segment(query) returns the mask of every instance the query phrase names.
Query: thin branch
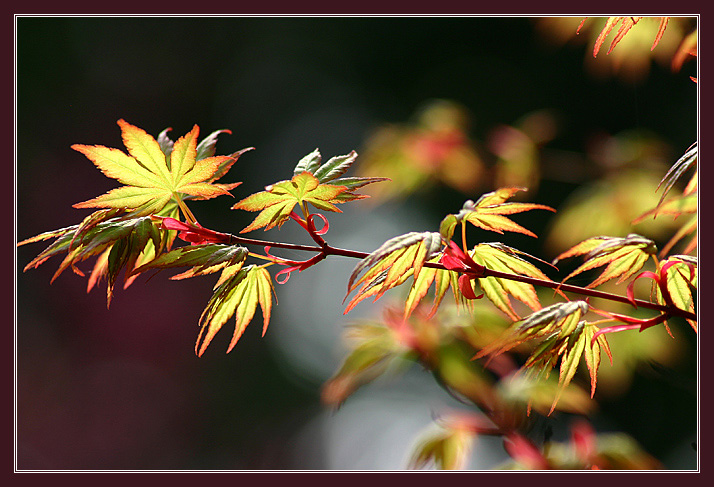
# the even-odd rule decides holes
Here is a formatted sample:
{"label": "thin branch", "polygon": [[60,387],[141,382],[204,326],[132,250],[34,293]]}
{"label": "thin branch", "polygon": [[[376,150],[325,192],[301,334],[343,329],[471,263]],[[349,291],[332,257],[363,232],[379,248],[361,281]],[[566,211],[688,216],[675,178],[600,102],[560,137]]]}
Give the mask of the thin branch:
{"label": "thin branch", "polygon": [[[697,321],[697,314],[676,307],[672,307],[638,299],[631,300],[624,296],[592,289],[540,279],[522,275],[503,272],[485,268],[484,277],[490,276],[534,285],[596,298],[623,303],[667,313],[671,315]],[[363,252],[333,247],[326,243],[322,247],[266,241],[235,236],[230,234],[224,234],[229,237],[227,243],[233,244],[260,245],[286,249],[317,252],[326,255],[332,255],[362,259],[366,258],[370,254]],[[447,270],[442,264],[426,262],[423,266]]]}

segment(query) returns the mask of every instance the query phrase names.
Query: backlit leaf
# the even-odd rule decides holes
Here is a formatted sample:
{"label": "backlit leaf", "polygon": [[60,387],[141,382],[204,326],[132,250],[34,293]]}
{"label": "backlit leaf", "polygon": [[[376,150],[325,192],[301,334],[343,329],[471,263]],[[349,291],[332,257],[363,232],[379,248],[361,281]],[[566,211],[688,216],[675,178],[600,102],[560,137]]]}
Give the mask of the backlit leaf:
{"label": "backlit leaf", "polygon": [[650,256],[656,253],[656,247],[653,241],[636,234],[631,234],[624,238],[609,237],[601,236],[588,239],[578,244],[560,255],[555,259],[554,263],[565,258],[585,254],[585,262],[563,280],[564,282],[584,271],[607,265],[601,275],[587,287],[592,288],[619,276],[618,283],[622,282],[630,277],[640,270]]}
{"label": "backlit leaf", "polygon": [[37,267],[53,256],[63,254],[67,254],[52,278],[53,282],[65,269],[70,268],[77,274],[84,275],[75,265],[91,257],[98,256],[89,281],[87,291],[91,290],[95,283],[103,278],[107,278],[107,307],[111,303],[114,285],[121,270],[126,269],[126,278],[125,287],[130,284],[129,274],[135,267],[170,245],[171,239],[168,231],[159,228],[160,222],[147,216],[134,218],[129,218],[120,210],[99,210],[86,218],[81,224],[51,232],[47,232],[21,242],[17,246],[52,238],[57,239],[29,263],[24,270]]}
{"label": "backlit leaf", "polygon": [[320,153],[318,149],[315,150],[301,159],[296,166],[294,170],[294,177],[304,172],[308,172],[314,174],[315,172],[320,166],[322,158]]}
{"label": "backlit leaf", "polygon": [[606,24],[597,39],[594,47],[593,56],[597,56],[598,53],[605,39],[615,25],[622,21],[622,24],[617,33],[613,39],[609,49],[608,54],[612,51],[617,44],[642,17],[608,17]]}
{"label": "backlit leaf", "polygon": [[[406,300],[404,313],[407,317],[415,310],[420,302],[426,295],[431,285],[434,283],[435,291],[432,308],[430,316],[436,311],[443,298],[451,285],[456,283],[459,276],[457,272],[448,270],[429,267],[422,267],[417,278],[415,278]],[[438,262],[440,259],[440,255],[427,262]],[[457,285],[452,289],[459,289]],[[456,295],[460,295],[457,291]]]}
{"label": "backlit leaf", "polygon": [[410,463],[410,468],[418,469],[433,465],[440,470],[459,470],[464,468],[467,464],[469,454],[476,435],[470,428],[461,426],[458,422],[442,424],[423,434],[417,441]]}
{"label": "backlit leaf", "polygon": [[212,244],[194,245],[181,247],[162,254],[151,261],[133,270],[131,274],[137,274],[152,269],[161,269],[190,266],[190,270],[172,277],[172,279],[180,279],[217,272],[223,268],[244,262],[248,252],[246,248],[234,245]]}
{"label": "backlit leaf", "polygon": [[240,232],[243,233],[264,227],[268,230],[274,227],[282,225],[289,217],[296,205],[302,206],[309,203],[321,210],[337,212],[342,212],[333,204],[343,202],[337,196],[347,191],[347,187],[328,184],[322,184],[315,176],[308,172],[303,172],[293,177],[290,181],[282,181],[266,187],[265,191],[250,195],[234,205],[232,209],[242,209],[248,211],[261,211],[252,223]]}
{"label": "backlit leaf", "polygon": [[375,300],[388,290],[404,282],[406,278],[413,275],[417,280],[423,268],[423,264],[434,257],[440,250],[442,241],[440,234],[433,232],[412,232],[390,239],[364,259],[356,266],[351,275],[348,284],[348,295],[360,285],[363,285],[348,305],[346,313],[359,302],[369,296],[377,294]]}
{"label": "backlit leaf", "polygon": [[552,413],[558,401],[563,390],[570,382],[576,373],[581,358],[586,347],[590,346],[587,340],[588,334],[582,333],[586,325],[583,320],[568,337],[566,348],[561,358],[561,363],[559,377],[559,390],[555,397],[551,409]]}
{"label": "backlit leaf", "polygon": [[560,361],[558,389],[551,405],[550,414],[555,408],[561,395],[576,373],[581,358],[585,354],[585,361],[590,373],[592,394],[595,390],[601,350],[604,348],[609,354],[609,350],[603,334],[593,342],[592,338],[599,328],[581,319],[588,310],[588,304],[583,301],[570,301],[552,305],[535,312],[520,323],[516,322],[504,332],[503,336],[478,352],[475,358],[500,354],[532,339],[536,343],[522,369],[533,379],[539,381],[547,379],[552,368]]}
{"label": "backlit leaf", "polygon": [[[368,185],[377,182],[390,180],[389,178],[379,177],[342,177],[350,168],[356,160],[357,154],[354,150],[346,155],[336,156],[331,158],[320,166],[319,164],[321,159],[316,149],[317,155],[317,159],[310,159],[311,163],[306,165],[306,171],[310,172],[323,184],[329,182],[334,185],[343,186],[348,190],[339,194],[334,202],[344,202],[351,201],[368,197],[368,195],[356,193],[353,191]],[[295,170],[297,171],[301,164],[299,163]]]}
{"label": "backlit leaf", "polygon": [[[622,39],[643,17],[617,16],[607,18],[605,25],[596,40],[592,55],[596,57],[600,50],[605,40],[615,26],[622,22],[612,41],[607,54],[611,53],[615,47]],[[665,31],[670,17],[659,17],[659,26],[651,50],[656,47]],[[587,18],[584,18],[580,25],[579,30]]]}
{"label": "backlit leaf", "polygon": [[685,172],[696,163],[698,156],[698,150],[697,141],[689,147],[685,153],[667,172],[658,186],[657,189],[664,184],[664,188],[658,206],[662,203],[672,187],[681,176]]}
{"label": "backlit leaf", "polygon": [[537,235],[517,224],[505,216],[535,209],[540,209],[556,211],[552,208],[541,204],[508,202],[506,201],[518,192],[527,190],[525,188],[512,187],[514,188],[501,188],[493,192],[482,195],[475,203],[471,200],[466,201],[458,214],[449,215],[442,220],[440,227],[440,232],[445,239],[450,240],[453,234],[455,227],[458,223],[468,222],[477,227],[502,234],[507,231],[520,233],[535,237]]}
{"label": "backlit leaf", "polygon": [[[224,173],[242,152],[234,156],[214,156],[197,159],[197,149],[198,125],[174,143],[169,139],[165,132],[160,136],[161,144],[143,130],[119,119],[123,140],[129,154],[107,147],[76,144],[71,147],[84,154],[107,176],[116,179],[124,185],[96,198],[73,205],[77,208],[125,208],[133,210],[140,216],[159,213],[171,202],[179,205],[181,200],[189,197],[207,199],[228,193],[227,186],[212,184],[218,173]],[[201,156],[213,152],[213,133],[201,148]]]}
{"label": "backlit leaf", "polygon": [[271,313],[273,287],[270,275],[264,267],[250,266],[244,267],[240,264],[234,264],[223,269],[222,275],[214,289],[214,293],[203,312],[199,321],[201,328],[196,344],[196,352],[198,356],[202,355],[216,334],[231,317],[235,314],[236,322],[233,336],[227,351],[231,351],[254,316],[257,306],[260,305],[263,315],[263,335],[265,334]]}
{"label": "backlit leaf", "polygon": [[355,150],[346,155],[333,157],[323,164],[319,149],[316,149],[298,161],[293,172],[293,178],[289,181],[283,181],[267,186],[264,191],[251,195],[235,204],[232,208],[250,211],[261,211],[250,225],[243,229],[241,233],[265,227],[265,231],[281,225],[287,221],[296,204],[307,210],[307,202],[319,210],[338,212],[342,211],[334,205],[368,197],[353,191],[369,184],[387,180],[387,178],[340,178],[352,165],[358,156]]}
{"label": "backlit leaf", "polygon": [[355,151],[351,151],[348,155],[336,156],[331,158],[314,171],[313,175],[322,183],[325,183],[336,179],[347,172],[347,171],[355,161],[357,157],[357,153]]}
{"label": "backlit leaf", "polygon": [[589,308],[585,301],[568,301],[554,304],[536,311],[521,321],[515,323],[508,328],[500,339],[495,341],[477,353],[475,357],[479,358],[489,355],[503,353],[528,340],[536,338],[545,338],[554,333],[559,333],[563,331],[566,336],[575,330],[579,321]]}
{"label": "backlit leaf", "polygon": [[[470,254],[475,262],[489,269],[504,272],[528,276],[547,281],[551,281],[545,274],[533,265],[520,257],[522,255],[534,258],[525,253],[499,243],[483,243],[477,245]],[[512,280],[490,276],[483,278],[478,278],[479,285],[488,298],[502,311],[515,320],[521,319],[511,306],[508,296],[512,296],[525,304],[534,311],[540,310],[541,306],[534,288],[531,284],[519,282]]]}
{"label": "backlit leaf", "polygon": [[[695,313],[692,288],[697,289],[697,261],[696,257],[686,256],[672,256],[660,263],[660,269],[666,270],[666,289],[674,305],[678,308]],[[662,304],[667,304],[661,293],[662,292],[658,292],[658,301]],[[687,319],[695,331],[697,330],[697,325],[696,321]]]}

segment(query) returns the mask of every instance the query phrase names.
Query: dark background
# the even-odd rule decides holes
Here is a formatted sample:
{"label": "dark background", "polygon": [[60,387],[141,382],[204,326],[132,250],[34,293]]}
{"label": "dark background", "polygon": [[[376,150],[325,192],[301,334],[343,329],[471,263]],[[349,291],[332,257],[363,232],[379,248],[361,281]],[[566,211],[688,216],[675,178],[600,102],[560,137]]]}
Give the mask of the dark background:
{"label": "dark background", "polygon": [[[16,232],[18,240],[79,222],[88,212],[70,207],[116,186],[70,146],[75,143],[122,147],[117,121],[120,117],[154,135],[169,126],[175,139],[198,124],[204,135],[225,127],[234,133],[219,137],[219,154],[256,146],[236,164],[224,181],[244,181],[233,193],[240,198],[289,175],[298,159],[318,146],[326,157],[360,149],[369,133],[381,124],[406,121],[426,99],[442,98],[460,101],[473,116],[472,136],[478,140],[497,124],[510,124],[524,114],[544,108],[556,110],[565,123],[552,148],[582,153],[591,134],[635,128],[652,131],[672,149],[673,162],[696,137],[696,85],[688,81],[693,65],[678,74],[654,64],[645,83],[588,76],[582,65],[591,47],[579,42],[556,48],[544,40],[528,18],[17,18]],[[280,294],[301,283],[297,276],[278,290],[279,311],[264,339],[253,323],[232,353],[223,354],[230,333],[224,329],[201,360],[193,355],[197,319],[210,294],[213,278],[171,282],[162,273],[145,284],[141,279],[125,291],[118,288],[109,311],[102,288],[85,295],[86,281],[68,271],[49,286],[58,259],[26,274],[20,271],[44,246],[35,244],[17,250],[17,467],[21,469],[244,469],[403,468],[403,463],[359,463],[360,450],[379,447],[369,439],[341,461],[331,460],[326,434],[315,434],[314,418],[326,415],[318,397],[323,374],[298,371],[289,357],[302,335],[286,336],[283,323],[305,311],[300,302]],[[696,427],[696,397],[663,380],[636,379],[632,394],[602,405],[612,430],[628,431],[657,457],[671,457],[672,448],[693,435]],[[444,187],[383,208],[387,216],[422,210],[432,230],[442,214],[453,212],[464,196]],[[192,207],[204,226],[236,233],[251,217],[228,209],[234,202],[220,198]],[[557,207],[577,185],[545,180],[530,199]],[[399,232],[388,230],[359,247],[347,241],[341,245],[368,251]],[[666,464],[670,468],[693,468],[691,458]],[[339,364],[339,354],[325,349],[324,362]],[[329,324],[339,332],[344,323],[337,311]],[[416,430],[406,432],[400,449],[407,450]],[[343,282],[354,263],[350,262],[337,282]],[[346,225],[359,233],[359,219]],[[682,367],[691,375],[694,358]],[[340,421],[337,413],[323,421]],[[524,250],[543,255],[538,247]],[[339,222],[330,233],[339,236]]]}

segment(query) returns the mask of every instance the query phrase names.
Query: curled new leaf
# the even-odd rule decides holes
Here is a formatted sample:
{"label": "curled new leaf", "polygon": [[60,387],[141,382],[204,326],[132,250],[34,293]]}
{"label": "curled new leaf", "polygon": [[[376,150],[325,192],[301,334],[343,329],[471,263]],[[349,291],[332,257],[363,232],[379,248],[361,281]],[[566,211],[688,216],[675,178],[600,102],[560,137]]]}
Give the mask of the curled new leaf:
{"label": "curled new leaf", "polygon": [[[351,275],[348,284],[348,296],[357,286],[362,285],[358,292],[348,305],[345,314],[359,302],[369,296],[376,295],[375,300],[389,289],[403,283],[411,274],[417,280],[423,267],[424,263],[433,258],[439,251],[441,247],[441,236],[434,232],[412,232],[390,239],[364,259],[356,266]],[[358,278],[363,273],[362,277]]]}
{"label": "curled new leaf", "polygon": [[602,236],[589,238],[561,254],[554,260],[554,264],[565,258],[585,254],[585,263],[580,266],[566,277],[563,282],[587,270],[593,269],[607,264],[607,266],[599,277],[586,287],[593,288],[611,279],[618,277],[618,283],[622,282],[630,277],[640,270],[651,255],[655,254],[657,250],[653,241],[636,234],[631,234],[624,238],[608,237]]}
{"label": "curled new leaf", "polygon": [[263,336],[267,330],[271,314],[273,286],[270,276],[265,267],[250,266],[243,268],[241,262],[224,268],[219,280],[214,288],[214,293],[203,312],[199,321],[201,328],[196,344],[196,352],[198,356],[202,355],[216,334],[231,317],[235,314],[236,322],[233,336],[227,351],[231,351],[254,316],[257,306],[261,306],[263,317]]}

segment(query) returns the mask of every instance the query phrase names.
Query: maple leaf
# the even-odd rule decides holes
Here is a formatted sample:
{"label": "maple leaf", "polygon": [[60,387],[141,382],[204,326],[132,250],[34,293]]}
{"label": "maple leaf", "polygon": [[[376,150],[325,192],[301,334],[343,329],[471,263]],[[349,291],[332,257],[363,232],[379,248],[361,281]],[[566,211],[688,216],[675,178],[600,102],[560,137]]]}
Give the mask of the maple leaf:
{"label": "maple leaf", "polygon": [[386,181],[390,178],[376,177],[349,177],[345,178],[339,177],[347,172],[354,163],[358,155],[355,151],[351,151],[348,155],[334,156],[324,163],[321,163],[322,158],[318,148],[299,161],[294,170],[294,176],[304,172],[308,172],[314,175],[320,183],[325,183],[330,182],[335,185],[346,186],[349,191],[339,194],[339,200],[346,201],[365,198],[369,195],[358,194],[351,192],[354,190],[376,182]]}
{"label": "maple leaf", "polygon": [[[213,184],[217,177],[223,175],[244,151],[238,152],[232,156],[210,156],[199,158],[213,152],[217,133],[212,134],[200,146],[200,154],[197,147],[198,125],[174,143],[163,133],[159,138],[162,144],[141,129],[122,120],[118,120],[123,140],[129,155],[119,150],[105,147],[76,144],[71,147],[87,156],[106,176],[116,179],[125,185],[90,200],[75,204],[74,208],[126,208],[141,216],[161,213],[171,202],[190,214],[182,200],[187,198],[207,199],[226,194],[230,195],[228,190],[240,183],[225,185]],[[168,216],[177,216],[178,209],[174,208]]]}
{"label": "maple leaf", "polygon": [[[593,56],[596,57],[600,50],[605,40],[615,26],[622,22],[617,32],[612,41],[607,54],[610,54],[615,47],[622,39],[643,17],[632,17],[612,16],[607,18],[606,23],[595,42],[593,50]],[[669,21],[669,17],[660,17],[660,24],[651,49],[652,51],[656,47],[664,33]],[[577,30],[579,32],[587,18],[586,16],[580,24]]]}
{"label": "maple leaf", "polygon": [[560,359],[558,390],[552,403],[550,413],[554,410],[563,391],[571,381],[578,367],[579,362],[584,353],[591,380],[591,396],[594,395],[597,379],[597,370],[599,366],[601,349],[605,350],[610,357],[610,350],[604,335],[597,335],[599,328],[595,325],[581,319],[590,307],[585,301],[570,301],[552,305],[535,312],[521,322],[516,322],[504,332],[503,336],[478,352],[474,358],[501,354],[529,340],[537,340],[537,344],[524,364],[523,369],[539,380],[546,380],[551,370]]}
{"label": "maple leaf", "polygon": [[[489,269],[528,276],[543,280],[551,281],[546,275],[532,264],[519,257],[524,256],[540,260],[528,254],[500,243],[483,243],[476,245],[470,254],[475,262]],[[477,278],[479,285],[490,301],[515,321],[520,318],[511,305],[508,296],[512,296],[525,304],[534,311],[542,309],[534,287],[530,284],[489,276]]]}
{"label": "maple leaf", "polygon": [[244,247],[235,245],[215,244],[211,244],[184,246],[162,254],[132,271],[132,275],[141,273],[151,269],[163,269],[190,266],[189,270],[170,278],[176,280],[214,273],[227,267],[239,264],[245,261],[249,251]]}
{"label": "maple leaf", "polygon": [[[346,337],[351,349],[336,372],[324,385],[321,392],[321,400],[334,408],[340,405],[358,388],[371,382],[383,374],[397,363],[399,358],[406,358],[410,351],[398,338],[398,333],[392,328],[380,322],[365,322],[351,325],[347,328]],[[390,323],[389,315],[386,321]]]}
{"label": "maple leaf", "polygon": [[[423,269],[424,263],[433,258],[440,250],[442,241],[439,233],[433,232],[411,232],[404,235],[395,237],[387,241],[358,264],[353,271],[348,282],[348,295],[361,284],[362,286],[346,308],[345,313],[349,312],[355,305],[367,297],[375,295],[375,301],[381,297],[386,291],[405,282],[408,277],[413,276],[416,280]],[[359,275],[365,271],[364,275],[358,279]]]}
{"label": "maple leaf", "polygon": [[693,175],[682,194],[664,202],[666,196],[677,180],[691,167],[696,164],[698,156],[697,142],[694,142],[681,158],[671,167],[658,185],[657,189],[664,184],[664,190],[657,206],[634,219],[632,223],[636,224],[651,216],[654,220],[660,214],[670,215],[676,218],[683,214],[689,214],[694,215],[684,223],[665,245],[660,252],[660,256],[665,256],[677,242],[688,235],[694,233],[693,237],[684,250],[685,254],[690,252],[697,246],[697,237],[696,233],[698,225],[697,210],[698,212],[697,179],[697,170]]}
{"label": "maple leaf", "polygon": [[[653,293],[658,303],[663,305],[670,306],[695,313],[693,296],[690,288],[697,289],[697,258],[685,255],[674,255],[660,262],[656,272],[645,271],[638,275],[630,284],[627,291],[628,298],[634,302],[634,282],[641,277],[651,277],[655,282]],[[620,327],[615,331],[637,328],[641,331],[660,322],[666,323],[667,315],[663,314],[653,319],[642,321],[633,319],[624,321],[633,324]],[[697,320],[686,319],[692,328],[697,331]]]}
{"label": "maple leaf", "polygon": [[196,344],[196,352],[199,357],[203,354],[215,335],[234,314],[236,318],[234,333],[228,348],[227,353],[232,350],[254,316],[257,306],[260,305],[263,316],[263,336],[266,332],[271,315],[273,287],[270,275],[264,267],[251,265],[243,268],[241,262],[224,267],[220,277],[214,288],[214,293],[202,314],[199,321],[201,328]]}
{"label": "maple leaf", "polygon": [[410,463],[410,468],[417,469],[423,468],[431,464],[442,470],[461,470],[467,465],[468,457],[479,428],[488,429],[480,424],[487,422],[476,418],[463,418],[454,417],[443,420],[436,426],[425,432],[417,441]]}
{"label": "maple leaf", "polygon": [[541,204],[508,202],[506,201],[519,191],[526,191],[526,188],[516,187],[509,187],[499,189],[481,196],[475,203],[471,200],[466,201],[458,214],[451,214],[444,218],[440,225],[440,233],[448,242],[452,238],[456,225],[460,223],[468,222],[477,227],[502,234],[506,231],[521,233],[534,237],[537,235],[517,224],[504,215],[509,215],[535,209],[540,209],[556,211],[552,208]]}
{"label": "maple leaf", "polygon": [[340,178],[351,166],[356,159],[357,153],[353,151],[346,155],[333,157],[322,165],[320,151],[316,149],[300,160],[294,170],[294,175],[290,181],[283,181],[267,186],[264,191],[248,196],[236,204],[231,208],[260,212],[253,222],[240,232],[243,233],[263,227],[267,230],[283,224],[289,217],[295,206],[299,205],[306,214],[308,203],[321,210],[336,212],[342,211],[334,205],[368,197],[353,191],[375,182],[387,180],[387,178],[360,177]]}
{"label": "maple leaf", "polygon": [[617,282],[621,283],[641,269],[650,256],[655,254],[657,250],[653,241],[636,234],[630,234],[624,238],[600,236],[587,239],[561,254],[553,262],[554,266],[559,260],[569,257],[585,254],[585,263],[580,266],[566,277],[563,282],[587,270],[608,264],[600,276],[586,287],[593,288],[611,279],[619,277]]}
{"label": "maple leaf", "polygon": [[94,268],[88,282],[87,293],[101,278],[107,278],[107,306],[109,306],[113,293],[113,288],[121,269],[126,268],[125,288],[134,280],[129,277],[129,271],[146,261],[151,259],[169,245],[171,240],[168,231],[158,228],[160,223],[147,216],[127,219],[127,214],[117,209],[97,211],[86,218],[81,224],[41,234],[18,243],[20,245],[55,238],[57,239],[29,263],[24,269],[36,268],[48,259],[59,254],[67,254],[52,278],[51,283],[66,269],[70,268],[79,275],[85,275],[75,265],[91,257],[98,256]]}
{"label": "maple leaf", "polygon": [[282,225],[290,216],[295,206],[299,205],[304,209],[306,204],[310,203],[318,209],[335,212],[342,212],[333,204],[342,202],[336,197],[347,190],[347,187],[320,183],[318,179],[309,172],[304,172],[295,176],[289,181],[282,181],[266,187],[265,191],[250,195],[234,205],[232,209],[242,209],[248,211],[261,211],[253,222],[240,232],[243,233],[264,227],[266,231],[276,226]]}
{"label": "maple leaf", "polygon": [[480,358],[489,355],[497,355],[505,352],[528,340],[535,338],[541,338],[549,336],[554,332],[565,331],[566,335],[574,330],[581,317],[588,311],[589,305],[584,301],[569,301],[554,304],[536,311],[523,320],[512,324],[504,333],[502,337],[488,345],[476,354],[474,358]]}
{"label": "maple leaf", "polygon": [[500,243],[481,243],[466,255],[452,240],[442,255],[434,260],[442,263],[448,269],[423,268],[415,279],[405,304],[405,314],[409,315],[424,297],[432,283],[436,282],[432,315],[435,311],[449,287],[453,289],[458,305],[482,297],[476,295],[470,283],[471,280],[476,280],[484,293],[494,305],[514,320],[521,319],[512,307],[508,295],[512,296],[525,304],[535,311],[541,308],[534,286],[530,284],[492,276],[479,276],[484,268],[509,273],[514,273],[548,281],[551,280],[538,269],[519,256],[525,256],[540,260],[528,254]]}
{"label": "maple leaf", "polygon": [[[414,280],[406,299],[404,312],[405,316],[411,315],[425,296],[433,282],[435,289],[433,301],[431,310],[428,315],[429,317],[433,316],[440,304],[449,288],[451,288],[454,293],[457,305],[463,305],[466,301],[462,293],[454,290],[459,290],[459,283],[460,275],[457,271],[428,267],[422,267],[420,273]],[[427,261],[433,263],[439,262],[443,256],[440,255]]]}
{"label": "maple leaf", "polygon": [[[665,175],[657,188],[657,190],[664,184],[663,194],[662,195],[659,202],[658,207],[661,205],[669,191],[679,178],[691,167],[696,164],[698,157],[698,147],[697,142],[694,142],[680,158],[672,166]],[[684,194],[688,194],[686,190]]]}

